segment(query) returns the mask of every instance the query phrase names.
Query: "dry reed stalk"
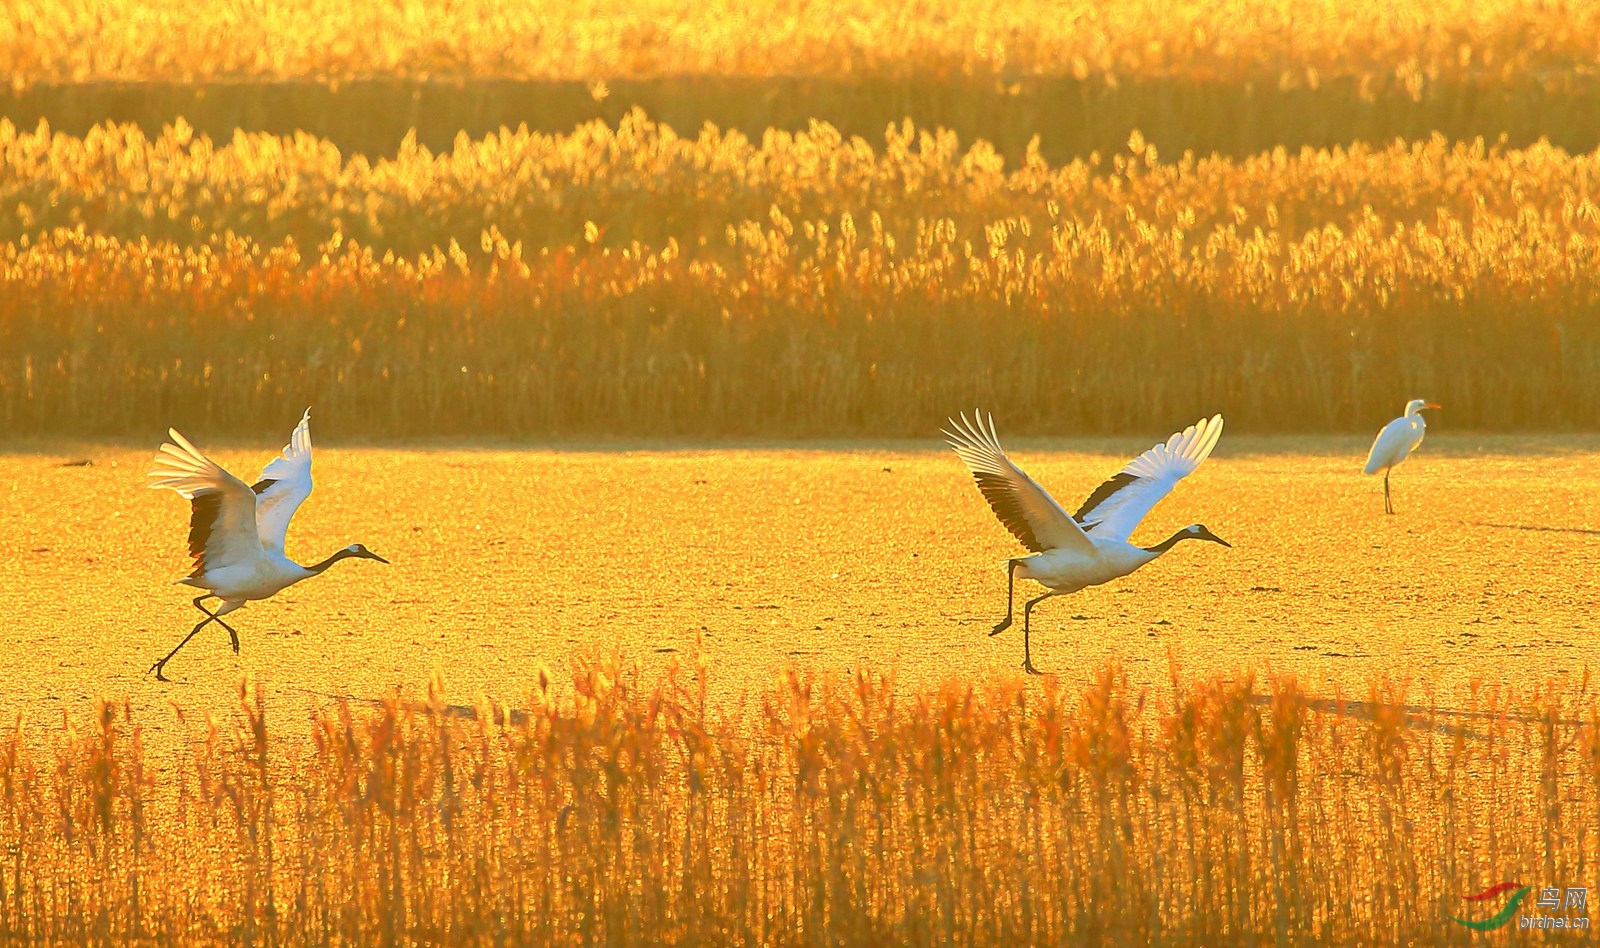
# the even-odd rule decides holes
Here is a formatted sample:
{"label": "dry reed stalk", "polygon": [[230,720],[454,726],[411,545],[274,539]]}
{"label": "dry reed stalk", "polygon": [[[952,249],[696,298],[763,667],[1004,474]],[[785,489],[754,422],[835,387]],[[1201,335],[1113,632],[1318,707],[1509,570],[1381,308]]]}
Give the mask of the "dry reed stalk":
{"label": "dry reed stalk", "polygon": [[648,682],[618,659],[575,662],[567,698],[556,698],[546,674],[517,716],[480,701],[468,719],[435,686],[426,702],[338,703],[316,710],[310,747],[274,738],[259,689],[241,685],[239,709],[227,725],[199,721],[187,751],[150,761],[137,723],[106,701],[85,731],[12,729],[0,743],[0,934],[13,943],[394,943],[879,942],[1330,943],[1400,944],[1439,939],[1461,894],[1509,876],[1563,886],[1596,865],[1600,722],[1587,682],[1471,691],[1461,697],[1476,729],[1438,727],[1435,712],[1408,710],[1406,682],[1374,682],[1367,705],[1347,716],[1285,677],[1185,680],[1174,671],[1171,694],[1137,692],[1113,665],[1079,693],[1002,678],[911,692],[866,669],[847,677],[790,672],[742,708],[712,709],[703,666],[677,669]]}
{"label": "dry reed stalk", "polygon": [[[1004,169],[987,145],[961,152],[953,136],[892,129],[879,153],[824,126],[755,143],[710,132],[690,141],[635,115],[616,129],[595,126],[562,138],[509,133],[438,157],[413,149],[387,165],[346,162],[316,141],[242,136],[220,150],[175,128],[154,143],[128,129],[106,129],[81,141],[0,127],[11,175],[0,194],[76,228],[25,227],[0,249],[0,419],[9,432],[124,433],[158,412],[188,429],[275,430],[284,400],[315,401],[349,429],[374,435],[635,433],[708,435],[923,434],[953,406],[983,401],[1025,430],[1097,432],[1147,429],[1205,408],[1257,430],[1364,430],[1415,390],[1450,404],[1455,425],[1480,429],[1592,427],[1600,397],[1600,218],[1589,194],[1597,157],[1432,142],[1165,164],[1143,140],[1109,162]],[[390,247],[433,240],[439,247],[413,256]],[[619,208],[596,224],[580,208]]]}

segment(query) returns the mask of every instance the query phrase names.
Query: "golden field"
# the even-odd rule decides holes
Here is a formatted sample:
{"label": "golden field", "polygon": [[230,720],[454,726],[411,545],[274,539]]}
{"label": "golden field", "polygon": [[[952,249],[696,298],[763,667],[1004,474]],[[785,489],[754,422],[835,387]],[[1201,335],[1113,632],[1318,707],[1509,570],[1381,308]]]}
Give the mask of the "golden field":
{"label": "golden field", "polygon": [[[1398,516],[1382,516],[1379,481],[1358,475],[1358,440],[1235,438],[1152,517],[1136,540],[1200,520],[1236,546],[1179,549],[1130,579],[1044,604],[1036,613],[1035,660],[1055,678],[1022,681],[1019,630],[987,636],[1003,608],[1003,559],[1017,552],[950,453],[919,443],[724,449],[319,448],[318,487],[289,536],[302,560],[359,539],[395,564],[355,563],[230,617],[244,637],[237,659],[220,631],[195,639],[157,684],[144,672],[194,621],[186,589],[164,584],[184,569],[185,504],[141,485],[147,450],[80,444],[14,445],[0,459],[4,651],[0,719],[24,722],[0,744],[0,932],[41,941],[539,943],[658,941],[981,943],[1014,940],[1210,944],[1276,939],[1396,944],[1457,938],[1444,913],[1472,915],[1459,897],[1505,878],[1580,885],[1599,858],[1600,734],[1592,686],[1600,441],[1437,435],[1396,476]],[[1019,442],[1016,457],[1066,502],[1087,491],[1142,442]],[[266,452],[222,448],[220,462],[248,472]],[[1327,705],[1339,697],[1419,708],[1416,714]]]}
{"label": "golden field", "polygon": [[[0,944],[1468,944],[1497,905],[1465,898],[1497,883],[1590,888],[1600,861],[1600,708],[1592,675],[1600,569],[1600,5],[1572,0],[1339,3],[1329,0],[746,3],[16,0],[0,17],[0,389]],[[1185,544],[1133,575],[1036,609],[1032,679],[1020,674],[1021,628],[994,637],[1015,545],[936,434],[948,414],[992,409],[1007,447],[1068,509],[1158,436],[1218,411],[1229,420],[1220,448],[1135,534],[1147,546],[1199,521],[1234,545]],[[171,423],[241,476],[257,471],[307,404],[315,407],[317,489],[290,529],[288,554],[306,562],[358,541],[393,563],[349,562],[232,615],[243,651],[209,628],[152,679],[150,665],[200,620],[182,576],[189,504],[145,487],[150,457]],[[1443,404],[1419,453],[1394,473],[1396,517],[1360,466],[1373,433],[1415,396]]]}
{"label": "golden field", "polygon": [[[206,631],[168,667],[177,684],[156,684],[144,672],[198,620],[188,587],[169,585],[186,571],[187,505],[143,486],[152,449],[87,445],[13,449],[0,457],[1,617],[15,646],[0,653],[0,677],[15,684],[0,693],[0,720],[22,711],[45,723],[104,694],[131,696],[136,714],[159,712],[173,699],[194,713],[229,710],[241,672],[263,682],[280,727],[299,717],[309,692],[383,698],[399,687],[416,696],[438,674],[453,694],[516,702],[539,667],[562,670],[568,655],[622,653],[646,669],[698,648],[715,671],[719,701],[757,690],[792,664],[824,670],[896,668],[903,685],[928,688],[947,678],[981,681],[1021,665],[1020,632],[985,635],[1004,612],[1004,559],[1022,552],[989,511],[954,454],[926,442],[757,448],[671,447],[342,449],[318,428],[317,486],[289,534],[289,555],[308,562],[358,540],[396,564],[350,563],[236,614],[244,651],[234,658],[222,632]],[[1359,475],[1366,439],[1262,439],[1226,434],[1217,455],[1156,511],[1134,540],[1152,544],[1189,522],[1204,522],[1236,548],[1185,545],[1128,579],[1040,606],[1034,660],[1076,691],[1112,658],[1125,662],[1139,687],[1165,682],[1170,650],[1185,673],[1203,677],[1267,665],[1321,695],[1363,696],[1368,682],[1386,673],[1454,690],[1476,677],[1507,686],[1577,676],[1596,659],[1589,618],[1600,595],[1600,443],[1592,438],[1481,437],[1436,431],[1394,478],[1398,516],[1382,516],[1381,479]],[[1019,462],[1067,505],[1075,503],[1153,438],[1057,443],[1005,438]],[[272,452],[219,446],[190,431],[224,466],[247,475]]]}
{"label": "golden field", "polygon": [[1450,405],[1457,427],[1497,430],[1591,428],[1600,397],[1594,155],[1442,142],[1261,155],[1244,161],[1165,155],[1138,137],[1106,159],[1008,166],[987,146],[903,127],[875,146],[824,126],[752,140],[709,130],[689,139],[635,114],[615,129],[595,124],[561,137],[511,131],[437,156],[419,146],[375,163],[311,139],[241,134],[220,145],[178,126],[152,141],[131,127],[107,127],[82,139],[0,125],[3,203],[16,209],[0,252],[0,418],[11,431],[123,435],[149,416],[242,432],[278,432],[284,400],[324,405],[336,430],[373,435],[918,435],[952,409],[981,399],[1026,432],[1129,432],[1216,408],[1251,430],[1363,431],[1419,391]]}

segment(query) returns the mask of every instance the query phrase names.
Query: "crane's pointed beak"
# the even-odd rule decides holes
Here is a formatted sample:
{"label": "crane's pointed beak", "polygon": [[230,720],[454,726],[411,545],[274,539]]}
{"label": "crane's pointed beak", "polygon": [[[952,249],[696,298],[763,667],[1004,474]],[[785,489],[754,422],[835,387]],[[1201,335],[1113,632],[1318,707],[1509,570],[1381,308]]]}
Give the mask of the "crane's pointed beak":
{"label": "crane's pointed beak", "polygon": [[377,554],[370,551],[366,551],[365,557],[377,561],[386,565],[392,565],[388,560]]}

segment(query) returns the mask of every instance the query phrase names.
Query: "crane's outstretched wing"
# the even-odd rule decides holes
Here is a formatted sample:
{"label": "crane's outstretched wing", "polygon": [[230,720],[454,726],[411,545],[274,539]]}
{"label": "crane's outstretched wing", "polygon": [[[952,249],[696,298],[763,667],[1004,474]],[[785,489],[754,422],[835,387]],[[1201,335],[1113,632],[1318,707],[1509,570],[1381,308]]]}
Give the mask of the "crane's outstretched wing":
{"label": "crane's outstretched wing", "polygon": [[1074,516],[1094,538],[1109,537],[1126,541],[1141,521],[1176,485],[1210,455],[1222,433],[1223,419],[1219,414],[1208,420],[1203,419],[1143,453],[1095,490]]}
{"label": "crane's outstretched wing", "polygon": [[959,422],[950,418],[950,430],[943,431],[949,443],[973,474],[978,487],[1002,523],[1031,551],[1039,553],[1054,549],[1069,549],[1087,555],[1094,553],[1094,546],[1082,529],[1049,494],[1009,459],[1000,445],[990,415],[986,427],[982,416],[975,412],[973,421],[969,422],[964,412]]}
{"label": "crane's outstretched wing", "polygon": [[313,484],[311,473],[312,455],[308,407],[279,457],[266,464],[259,480],[250,488],[257,494],[256,509],[256,523],[261,542],[268,551],[283,552],[287,528],[294,514],[312,490]]}
{"label": "crane's outstretched wing", "polygon": [[191,578],[211,570],[254,560],[262,554],[255,518],[256,496],[246,484],[206,457],[175,429],[169,429],[170,442],[163,444],[149,476],[155,479],[149,487],[171,489],[192,503],[189,550],[195,561]]}

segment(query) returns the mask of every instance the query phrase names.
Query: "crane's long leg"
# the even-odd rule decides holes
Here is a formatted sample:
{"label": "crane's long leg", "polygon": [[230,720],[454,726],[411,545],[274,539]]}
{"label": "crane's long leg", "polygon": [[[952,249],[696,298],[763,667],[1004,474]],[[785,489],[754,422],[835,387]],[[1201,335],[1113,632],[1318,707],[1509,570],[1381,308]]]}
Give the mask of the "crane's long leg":
{"label": "crane's long leg", "polygon": [[1386,468],[1384,482],[1384,496],[1386,513],[1391,515],[1395,513],[1392,503],[1389,480],[1390,468]]}
{"label": "crane's long leg", "polygon": [[150,670],[154,672],[157,679],[161,681],[168,681],[163,672],[165,664],[191,639],[206,625],[214,621],[219,621],[216,616],[207,611],[207,618],[202,620],[194,628],[172,651],[152,666]]}
{"label": "crane's long leg", "polygon": [[1031,661],[1031,652],[1029,639],[1031,612],[1035,605],[1057,594],[1052,591],[1043,594],[1027,602],[1024,611],[1024,632],[1025,658],[1023,666],[1027,673],[1036,675],[1043,674],[1034,667]]}
{"label": "crane's long leg", "polygon": [[239,639],[236,631],[218,615],[203,606],[204,601],[215,596],[208,594],[196,598],[193,603],[206,617],[192,629],[176,647],[151,668],[158,680],[169,681],[164,675],[164,666],[191,639],[209,623],[216,622],[229,632],[233,651],[237,654],[240,649]]}
{"label": "crane's long leg", "polygon": [[997,624],[990,634],[992,636],[998,634],[1011,626],[1013,622],[1015,569],[1018,561],[1014,559],[1009,561],[1008,576],[1007,613],[1003,620]]}
{"label": "crane's long leg", "polygon": [[217,614],[210,611],[202,604],[208,598],[218,598],[211,594],[207,594],[196,598],[193,602],[195,607],[207,615],[229,632],[233,653],[238,654],[240,650],[240,643],[237,631]]}

